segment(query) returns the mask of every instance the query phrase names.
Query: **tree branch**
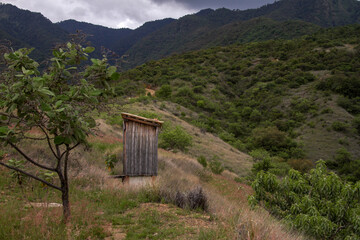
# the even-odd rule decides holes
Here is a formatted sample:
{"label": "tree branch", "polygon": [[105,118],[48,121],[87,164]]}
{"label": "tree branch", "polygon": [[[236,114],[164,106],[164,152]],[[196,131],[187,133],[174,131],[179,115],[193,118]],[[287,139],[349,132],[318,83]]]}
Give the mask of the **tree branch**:
{"label": "tree branch", "polygon": [[57,155],[56,154],[51,144],[49,135],[48,135],[46,131],[43,127],[39,125],[39,127],[44,133],[46,137],[46,139],[48,143],[48,145],[51,151],[55,157],[56,159],[60,160],[59,156]]}
{"label": "tree branch", "polygon": [[17,171],[25,175],[41,182],[51,187],[60,191],[61,191],[61,188],[55,185],[44,180],[33,175],[22,170],[12,166],[10,166],[4,163],[0,162],[0,166],[1,165],[8,168],[13,170],[16,171]]}
{"label": "tree branch", "polygon": [[69,152],[75,148],[81,143],[80,142],[76,143],[73,147],[68,147],[68,144],[67,146],[67,150],[62,153],[60,157],[61,159],[63,157],[65,153]]}
{"label": "tree branch", "polygon": [[29,157],[17,147],[17,146],[10,142],[7,143],[23,156],[26,160],[35,165],[41,168],[51,171],[56,171],[56,169],[54,168],[48,167],[39,163],[36,162]]}

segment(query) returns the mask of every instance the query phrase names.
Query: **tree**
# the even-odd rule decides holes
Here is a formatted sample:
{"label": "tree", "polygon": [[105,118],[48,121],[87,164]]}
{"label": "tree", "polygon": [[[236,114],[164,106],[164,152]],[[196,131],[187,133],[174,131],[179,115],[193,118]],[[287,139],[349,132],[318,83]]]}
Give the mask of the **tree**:
{"label": "tree", "polygon": [[[109,66],[105,56],[103,60],[91,59],[92,64],[87,67],[82,67],[81,62],[88,59],[88,54],[95,50],[91,47],[83,48],[79,43],[70,42],[53,50],[50,67],[41,74],[39,70],[39,64],[28,56],[33,49],[21,49],[4,54],[8,69],[3,73],[3,82],[0,86],[0,143],[9,146],[15,150],[29,163],[35,166],[57,174],[60,186],[56,183],[51,183],[29,171],[21,169],[0,160],[0,165],[19,172],[61,192],[62,196],[64,222],[68,222],[70,215],[68,168],[70,159],[70,153],[79,146],[87,143],[87,136],[96,125],[95,120],[87,114],[91,108],[98,104],[100,98],[104,99],[108,95],[112,93],[108,81],[118,79],[119,75],[114,66]],[[23,151],[21,143],[23,140],[38,141],[44,141],[53,158],[45,162]],[[41,136],[33,136],[28,132],[33,129],[41,131]]]}
{"label": "tree", "polygon": [[318,239],[360,239],[360,180],[356,183],[351,183],[343,181],[334,173],[327,170],[324,161],[319,161],[314,169],[307,174],[302,174],[295,170],[290,170],[287,176],[281,180],[277,178],[274,174],[268,172],[260,171],[252,184],[255,194],[248,199],[252,205],[260,204],[276,216],[285,219],[294,227],[314,236]]}

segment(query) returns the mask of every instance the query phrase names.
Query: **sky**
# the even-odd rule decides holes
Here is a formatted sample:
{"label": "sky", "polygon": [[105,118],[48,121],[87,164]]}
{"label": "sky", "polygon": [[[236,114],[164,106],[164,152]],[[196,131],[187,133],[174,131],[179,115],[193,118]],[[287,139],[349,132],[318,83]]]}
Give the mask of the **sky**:
{"label": "sky", "polygon": [[266,4],[274,2],[274,0],[3,0],[2,3],[10,3],[22,9],[26,9],[35,12],[40,12],[54,23],[64,20],[73,19],[99,25],[115,28],[129,28],[134,29],[140,26],[146,22],[170,17],[176,19],[185,15],[195,13],[202,9],[210,8],[215,9],[224,7],[231,9],[243,9],[256,8]]}

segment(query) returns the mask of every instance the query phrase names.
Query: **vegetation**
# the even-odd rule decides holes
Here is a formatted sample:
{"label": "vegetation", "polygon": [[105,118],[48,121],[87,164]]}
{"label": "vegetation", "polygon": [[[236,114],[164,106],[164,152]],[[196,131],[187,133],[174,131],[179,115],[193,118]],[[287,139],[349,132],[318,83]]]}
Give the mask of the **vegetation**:
{"label": "vegetation", "polygon": [[[116,72],[116,67],[110,67],[107,63],[107,59],[100,60],[91,59],[92,65],[81,71],[76,67],[82,60],[87,60],[87,54],[95,50],[91,47],[83,48],[79,43],[69,43],[54,50],[50,68],[43,73],[38,70],[39,64],[29,57],[31,50],[21,49],[4,55],[7,65],[7,69],[3,75],[3,82],[0,86],[1,90],[0,99],[0,142],[3,146],[8,145],[21,155],[26,161],[37,167],[57,174],[60,185],[48,181],[49,173],[38,176],[30,170],[25,170],[19,161],[12,160],[8,163],[0,161],[0,165],[7,167],[18,172],[17,178],[20,184],[22,174],[37,180],[48,186],[60,191],[62,195],[64,222],[68,221],[70,215],[68,168],[71,159],[69,154],[80,145],[87,143],[87,136],[95,126],[95,121],[88,113],[93,104],[99,104],[98,99],[112,93],[108,84],[108,80],[115,80],[120,76]],[[23,150],[20,144],[24,141],[43,141],[47,143],[47,149],[51,155],[45,160],[40,156],[33,156]],[[102,87],[101,91],[95,87]]]}
{"label": "vegetation", "polygon": [[[217,134],[224,140],[240,150],[250,152],[257,149],[263,149],[278,160],[273,163],[283,165],[282,162],[291,163],[303,172],[313,165],[307,160],[316,161],[320,155],[330,159],[336,154],[337,147],[318,146],[316,154],[308,152],[316,139],[312,138],[301,140],[304,129],[316,127],[317,131],[329,131],[333,130],[346,136],[354,145],[345,146],[356,158],[360,157],[359,152],[355,150],[357,143],[357,133],[351,129],[357,126],[355,116],[344,115],[329,105],[330,98],[343,98],[351,101],[346,106],[340,103],[335,108],[345,108],[351,115],[356,113],[357,88],[359,71],[359,53],[357,45],[359,41],[360,25],[355,25],[323,30],[315,34],[294,40],[273,40],[255,43],[234,45],[227,47],[217,47],[170,57],[156,62],[152,61],[139,67],[121,74],[122,81],[132,82],[140,88],[144,84],[158,88],[156,95],[159,99],[174,102],[198,113],[197,115],[184,119],[206,131]],[[334,80],[341,75],[343,80],[339,82]],[[332,133],[335,142],[339,138]],[[348,93],[343,89],[354,89]],[[134,94],[126,88],[127,94]],[[339,88],[336,84],[346,84]],[[317,141],[322,141],[320,133]]]}
{"label": "vegetation", "polygon": [[248,199],[254,207],[258,203],[263,206],[276,216],[285,219],[292,226],[317,238],[326,239],[357,239],[360,235],[359,227],[360,208],[359,210],[360,188],[360,182],[353,184],[342,181],[337,175],[327,170],[324,161],[318,161],[316,168],[311,170],[309,174],[302,174],[295,170],[290,170],[288,175],[284,179],[280,180],[273,174],[265,171],[260,171],[257,175],[255,180],[252,184],[255,194]]}
{"label": "vegetation", "polygon": [[159,137],[159,147],[161,147],[165,149],[170,149],[175,150],[186,151],[188,147],[192,146],[192,137],[183,129],[179,126],[172,127],[170,126],[164,126],[164,128]]}

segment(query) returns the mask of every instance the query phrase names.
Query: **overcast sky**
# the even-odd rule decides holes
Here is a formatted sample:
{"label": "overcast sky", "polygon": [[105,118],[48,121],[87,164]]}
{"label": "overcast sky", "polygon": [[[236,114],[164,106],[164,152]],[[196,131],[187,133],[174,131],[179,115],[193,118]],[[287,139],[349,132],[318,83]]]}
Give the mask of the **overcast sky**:
{"label": "overcast sky", "polygon": [[172,18],[178,18],[188,14],[194,13],[202,9],[209,8],[217,9],[223,7],[231,9],[241,9],[256,8],[266,4],[274,2],[274,0],[4,0],[3,3],[9,3],[15,5],[20,8],[42,13],[45,17],[49,18],[52,22],[56,22],[69,19],[74,19],[78,21],[82,21],[114,28],[121,28],[125,27],[134,29],[140,26],[145,22],[155,20],[171,17]]}

